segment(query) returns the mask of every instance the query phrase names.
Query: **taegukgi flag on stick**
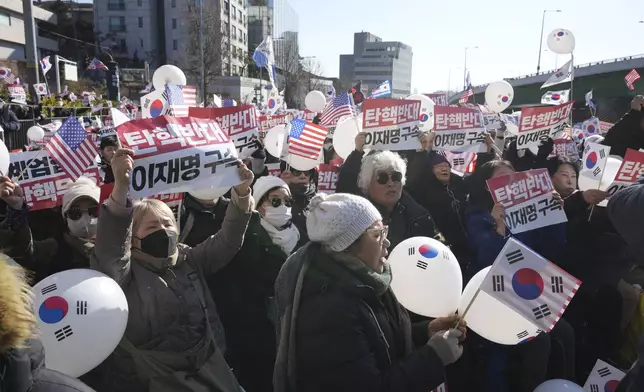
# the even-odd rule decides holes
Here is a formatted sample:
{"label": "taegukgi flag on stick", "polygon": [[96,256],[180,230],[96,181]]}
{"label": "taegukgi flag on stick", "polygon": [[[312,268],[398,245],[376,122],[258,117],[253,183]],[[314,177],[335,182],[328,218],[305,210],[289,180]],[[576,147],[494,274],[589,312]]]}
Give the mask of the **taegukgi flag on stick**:
{"label": "taegukgi flag on stick", "polygon": [[572,59],[569,61],[560,68],[543,84],[541,88],[542,89],[562,83],[571,82],[573,77],[572,73],[573,63]]}
{"label": "taegukgi flag on stick", "polygon": [[615,391],[624,377],[625,377],[625,373],[605,362],[599,359],[598,359],[585,384],[584,385],[584,390],[590,392],[596,392]]}
{"label": "taegukgi flag on stick", "polygon": [[580,172],[580,175],[597,181],[598,189],[607,161],[611,147],[602,145],[597,143],[586,142],[582,162],[582,168]]}
{"label": "taegukgi flag on stick", "polygon": [[570,90],[562,90],[560,91],[549,91],[544,94],[541,99],[542,104],[554,105],[558,105],[570,101]]}
{"label": "taegukgi flag on stick", "polygon": [[519,241],[510,237],[501,251],[481,286],[481,290],[514,310],[546,332],[550,332],[562,316],[565,310],[581,285],[581,281],[546,259]]}

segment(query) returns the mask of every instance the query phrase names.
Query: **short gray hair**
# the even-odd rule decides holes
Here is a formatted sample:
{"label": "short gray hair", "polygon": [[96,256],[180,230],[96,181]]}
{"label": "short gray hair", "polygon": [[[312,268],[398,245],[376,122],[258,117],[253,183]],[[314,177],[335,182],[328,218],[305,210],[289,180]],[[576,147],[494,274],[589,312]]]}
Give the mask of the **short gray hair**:
{"label": "short gray hair", "polygon": [[407,166],[406,162],[399,154],[389,151],[380,151],[366,155],[363,159],[358,177],[357,184],[364,194],[367,195],[372,180],[375,174],[392,170],[399,171],[402,175],[402,184],[404,187],[406,180],[406,172]]}

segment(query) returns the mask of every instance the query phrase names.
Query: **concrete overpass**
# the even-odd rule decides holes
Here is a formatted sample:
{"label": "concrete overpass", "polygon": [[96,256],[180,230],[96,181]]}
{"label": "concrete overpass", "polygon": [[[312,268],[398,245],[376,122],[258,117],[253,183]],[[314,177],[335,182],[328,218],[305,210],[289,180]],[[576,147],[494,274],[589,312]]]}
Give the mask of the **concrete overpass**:
{"label": "concrete overpass", "polygon": [[[637,93],[644,94],[644,54],[595,62],[575,66],[573,88],[573,98],[576,102],[573,117],[574,122],[582,121],[591,116],[585,105],[585,94],[592,89],[595,103],[597,104],[597,114],[602,121],[616,122],[628,109],[630,101]],[[541,86],[555,71],[551,70],[540,74],[534,74],[505,79],[514,87],[515,96],[511,109],[518,110],[524,106],[540,105],[541,96],[547,91],[563,90],[570,88],[570,84],[562,84],[541,90]],[[624,78],[631,69],[636,69],[643,77],[635,83],[636,91],[629,91],[625,85]],[[475,95],[469,102],[483,103],[485,100],[484,95],[487,84],[473,87]],[[449,98],[449,103],[457,103],[460,98],[460,93]]]}

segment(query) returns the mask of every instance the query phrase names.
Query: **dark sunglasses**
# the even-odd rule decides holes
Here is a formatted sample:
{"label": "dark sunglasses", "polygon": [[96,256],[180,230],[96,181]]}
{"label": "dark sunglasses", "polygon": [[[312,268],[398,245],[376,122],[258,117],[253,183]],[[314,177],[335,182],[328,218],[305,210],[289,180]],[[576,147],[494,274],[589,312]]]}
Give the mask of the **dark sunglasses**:
{"label": "dark sunglasses", "polygon": [[390,175],[385,172],[379,172],[376,179],[378,183],[382,185],[386,185],[389,181],[390,179],[395,183],[399,183],[402,181],[402,177],[403,177],[402,173],[397,171],[395,171]]}
{"label": "dark sunglasses", "polygon": [[293,200],[289,198],[285,199],[275,198],[271,198],[273,199],[268,199],[267,202],[271,204],[272,207],[276,208],[281,207],[282,203],[288,208],[292,207],[293,201]]}
{"label": "dark sunglasses", "polygon": [[293,176],[299,176],[302,174],[307,175],[305,176],[310,176],[310,170],[304,171],[302,171],[292,168],[292,166],[289,170]]}
{"label": "dark sunglasses", "polygon": [[66,217],[72,220],[77,220],[81,218],[84,212],[87,212],[91,217],[96,218],[98,217],[98,206],[94,207],[91,207],[87,209],[81,209],[77,207],[73,207],[68,210],[66,214]]}

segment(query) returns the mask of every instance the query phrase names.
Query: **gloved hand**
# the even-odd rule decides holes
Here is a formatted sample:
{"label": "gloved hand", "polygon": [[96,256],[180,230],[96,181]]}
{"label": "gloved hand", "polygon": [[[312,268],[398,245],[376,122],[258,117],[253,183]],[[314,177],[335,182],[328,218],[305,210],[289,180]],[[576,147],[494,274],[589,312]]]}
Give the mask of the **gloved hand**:
{"label": "gloved hand", "polygon": [[448,331],[442,331],[433,335],[427,344],[437,353],[443,364],[445,366],[455,363],[461,356],[463,352],[463,348],[459,343],[459,339],[462,335],[462,332],[456,329],[451,329]]}

